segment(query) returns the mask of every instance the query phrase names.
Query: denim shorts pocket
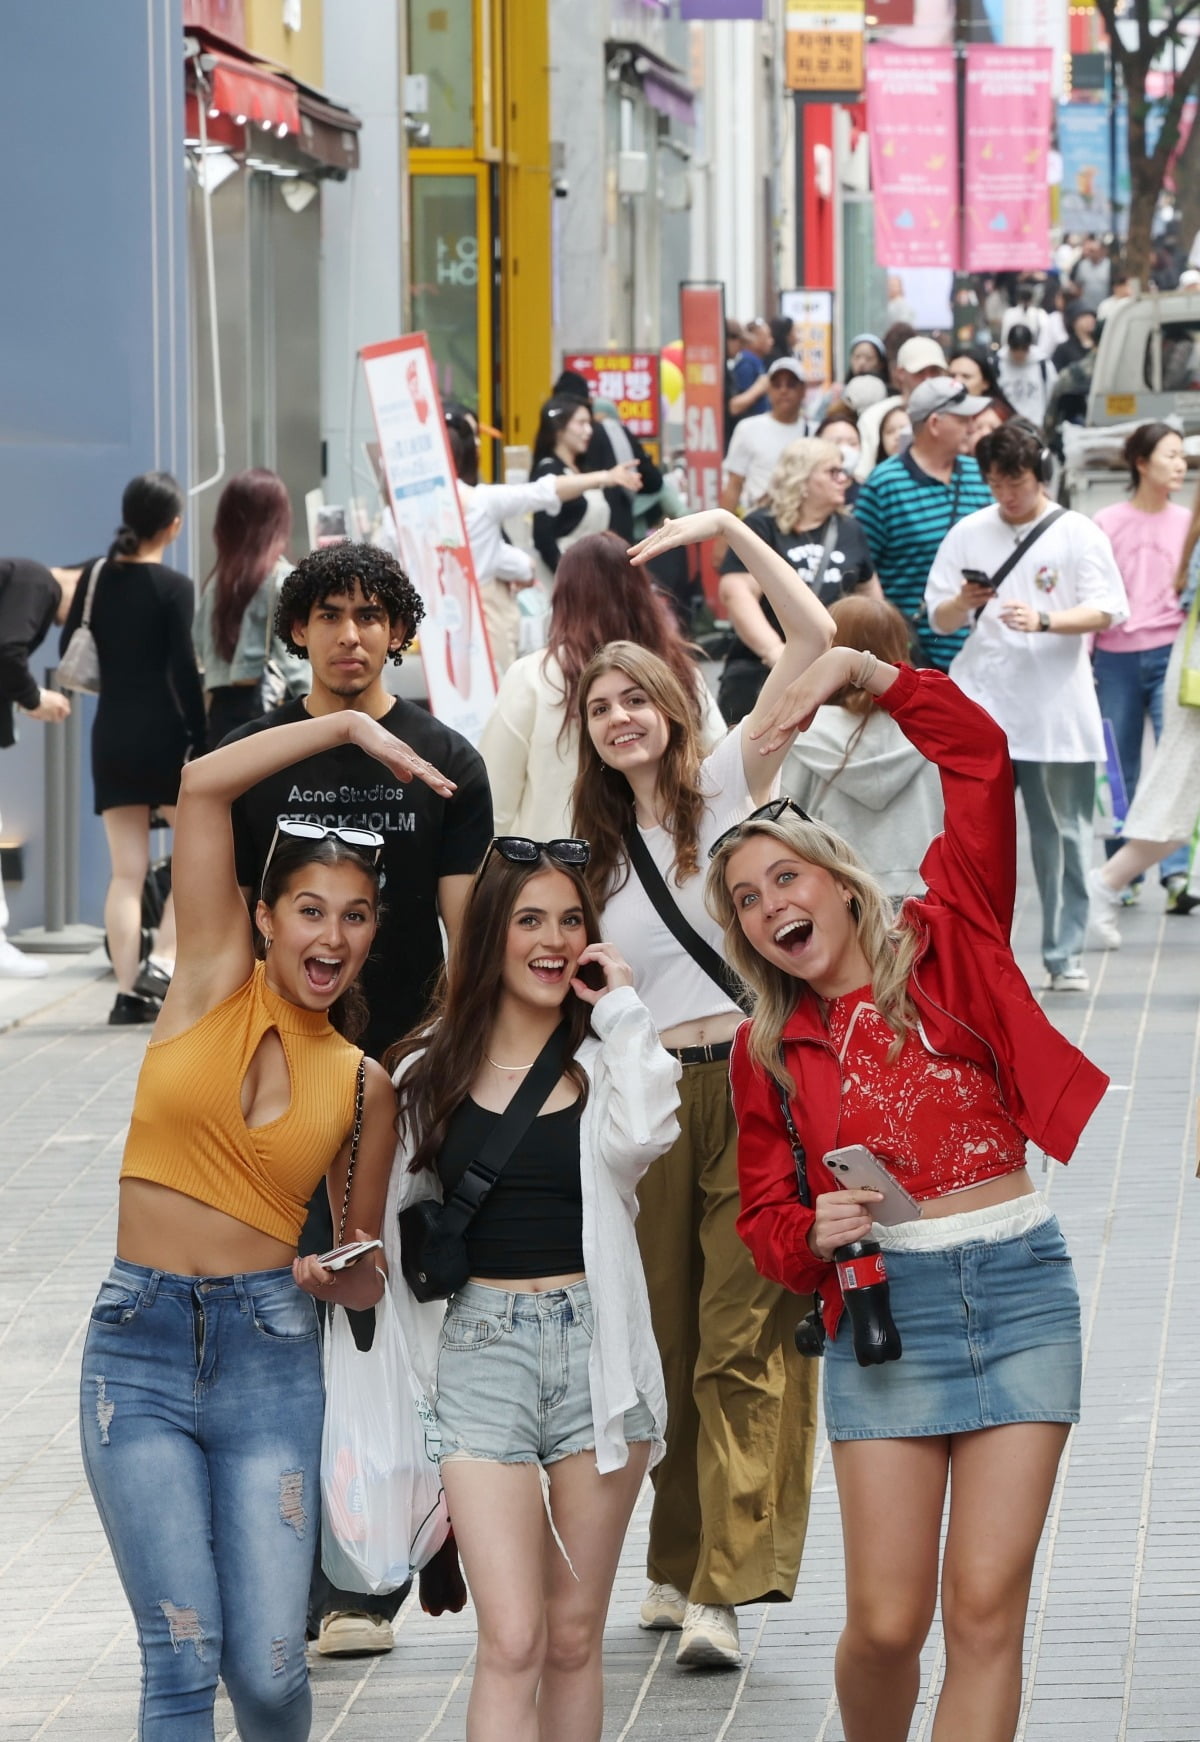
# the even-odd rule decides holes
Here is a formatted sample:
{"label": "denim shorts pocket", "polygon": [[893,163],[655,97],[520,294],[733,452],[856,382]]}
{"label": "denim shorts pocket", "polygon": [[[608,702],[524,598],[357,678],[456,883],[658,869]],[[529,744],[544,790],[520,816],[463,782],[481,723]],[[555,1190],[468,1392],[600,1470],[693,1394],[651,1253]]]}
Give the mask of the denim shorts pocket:
{"label": "denim shorts pocket", "polygon": [[595,1339],[594,1309],[590,1297],[583,1300],[574,1300],[573,1305],[576,1318],[590,1342]]}
{"label": "denim shorts pocket", "polygon": [[124,1325],[132,1320],[141,1308],[142,1302],[141,1291],[125,1284],[106,1281],[100,1287],[90,1315],[93,1323],[114,1326]]}
{"label": "denim shorts pocket", "polygon": [[442,1344],[445,1349],[462,1352],[469,1352],[497,1342],[504,1333],[504,1324],[500,1319],[487,1316],[471,1305],[460,1308],[451,1307],[446,1316],[442,1328]]}
{"label": "denim shorts pocket", "polygon": [[1070,1264],[1070,1257],[1066,1242],[1056,1218],[1052,1217],[1027,1232],[1022,1238],[1027,1253],[1037,1264],[1052,1267]]}
{"label": "denim shorts pocket", "polygon": [[271,1290],[250,1298],[255,1330],[270,1341],[296,1343],[315,1340],[318,1328],[315,1300],[294,1285],[289,1289]]}

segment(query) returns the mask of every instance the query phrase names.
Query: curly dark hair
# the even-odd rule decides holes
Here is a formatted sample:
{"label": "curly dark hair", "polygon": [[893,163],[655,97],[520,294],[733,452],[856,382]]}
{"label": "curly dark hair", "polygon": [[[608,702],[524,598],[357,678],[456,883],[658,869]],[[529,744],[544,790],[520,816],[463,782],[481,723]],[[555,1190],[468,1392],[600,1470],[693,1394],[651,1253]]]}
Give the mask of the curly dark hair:
{"label": "curly dark hair", "polygon": [[307,623],[314,608],[333,596],[348,597],[357,585],[366,599],[384,604],[392,627],[402,623],[405,629],[404,645],[391,656],[398,667],[425,614],[424,602],[401,566],[389,553],[373,545],[342,541],[314,550],[298,564],[281,586],[275,619],[275,632],[292,654],[307,659],[307,650],[295,643],[291,632],[295,622]]}

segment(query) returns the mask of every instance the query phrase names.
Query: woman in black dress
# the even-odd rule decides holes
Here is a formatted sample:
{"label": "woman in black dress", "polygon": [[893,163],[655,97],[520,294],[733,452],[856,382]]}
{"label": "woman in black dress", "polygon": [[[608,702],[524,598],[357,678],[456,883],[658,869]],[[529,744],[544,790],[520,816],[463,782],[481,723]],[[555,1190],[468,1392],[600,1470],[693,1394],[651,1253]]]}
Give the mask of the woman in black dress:
{"label": "woman in black dress", "polygon": [[[174,958],[174,915],[168,899],[151,958],[141,962],[141,896],[149,861],[149,824],[152,810],[159,810],[172,824],[182,766],[190,753],[203,753],[206,731],[204,700],[191,639],[194,591],[190,578],[164,564],[163,552],[179,536],[184,498],[176,481],[166,473],[151,472],[131,480],[122,498],[122,523],[96,580],[90,620],[100,665],[100,694],[92,735],[92,767],[96,813],[103,818],[112,869],[103,915],[118,991],[108,1022],[119,1025],[154,1021]],[[81,622],[93,563],[84,565],[62,636],[62,651]]]}

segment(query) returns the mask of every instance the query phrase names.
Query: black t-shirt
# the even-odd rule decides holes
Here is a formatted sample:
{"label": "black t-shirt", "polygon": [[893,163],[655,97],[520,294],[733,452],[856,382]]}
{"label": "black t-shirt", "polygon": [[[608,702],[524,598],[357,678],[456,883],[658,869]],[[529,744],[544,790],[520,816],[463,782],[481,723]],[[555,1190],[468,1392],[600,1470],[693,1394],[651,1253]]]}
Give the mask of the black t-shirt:
{"label": "black t-shirt", "polygon": [[61,586],[43,565],[27,559],[0,559],[0,748],[10,747],[14,741],[12,709],[14,704],[29,709],[40,705],[40,686],[29,668],[29,658],[47,635],[61,600]]}
{"label": "black t-shirt", "polygon": [[[577,1100],[565,1109],[535,1117],[486,1199],[469,1224],[465,1236],[471,1275],[502,1278],[564,1275],[583,1270],[580,1153],[581,1102]],[[466,1099],[451,1116],[437,1166],[447,1200],[502,1116]]]}
{"label": "black t-shirt", "polygon": [[[863,529],[852,517],[840,514],[833,517],[838,531],[816,595],[826,604],[852,592],[870,578],[874,568]],[[756,509],[746,516],[744,524],[787,560],[801,579],[812,587],[824,557],[824,542],[830,522],[800,532],[784,533],[768,509]],[[761,664],[760,656],[734,635],[727,663]],[[746,572],[741,558],[730,548],[722,562],[721,573]],[[769,602],[764,596],[759,602],[769,624],[778,634],[783,632]]]}
{"label": "black t-shirt", "polygon": [[[354,745],[341,746],[292,765],[249,789],[232,806],[237,878],[256,896],[278,817],[373,829],[385,835],[383,912],[378,934],[361,978],[371,1018],[362,1045],[375,1058],[421,1020],[444,955],[436,902],[439,878],[476,872],[493,834],[491,794],[482,758],[466,739],[414,703],[399,699],[379,723],[457,784],[456,794],[446,801],[418,779],[402,784],[384,766]],[[308,719],[303,700],[296,700],[228,735],[227,744],[272,726]]]}

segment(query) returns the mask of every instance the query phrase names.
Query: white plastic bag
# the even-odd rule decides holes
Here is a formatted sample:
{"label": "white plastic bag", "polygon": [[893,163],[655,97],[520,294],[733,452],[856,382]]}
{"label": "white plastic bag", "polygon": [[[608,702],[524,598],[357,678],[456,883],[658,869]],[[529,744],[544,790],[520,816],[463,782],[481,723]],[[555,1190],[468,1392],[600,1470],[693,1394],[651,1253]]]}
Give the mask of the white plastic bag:
{"label": "white plastic bag", "polygon": [[450,1525],[438,1467],[439,1430],[431,1404],[414,1371],[400,1320],[387,1284],[376,1310],[375,1333],[370,1351],[357,1349],[345,1310],[331,1307],[327,1329],[327,1392],[322,1444],[322,1561],[325,1574],[337,1589],[381,1593],[401,1588],[442,1546]]}

